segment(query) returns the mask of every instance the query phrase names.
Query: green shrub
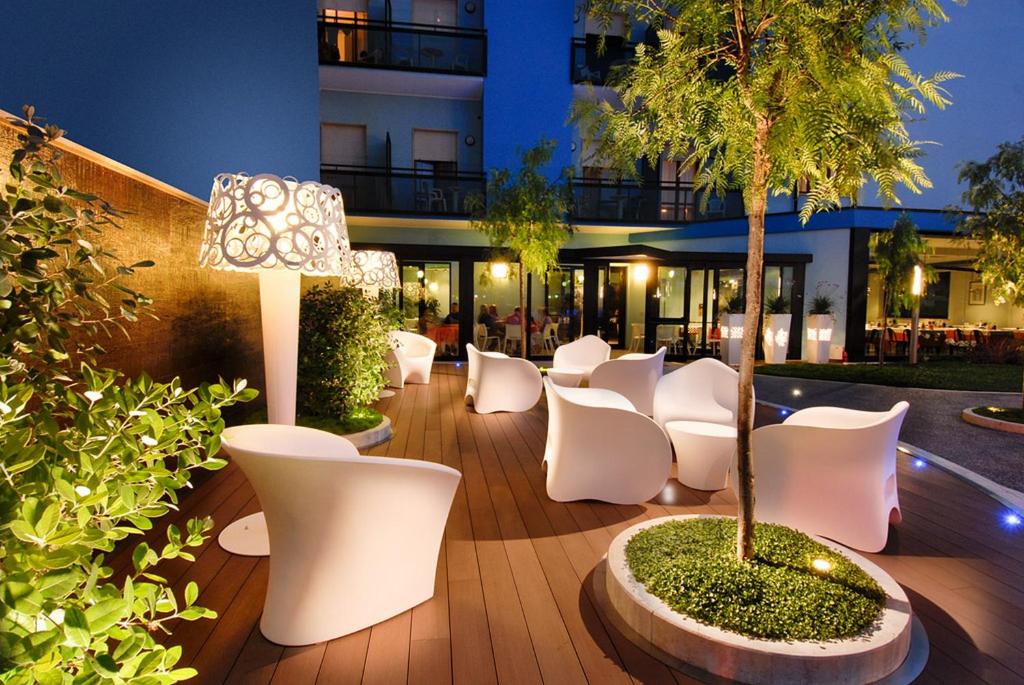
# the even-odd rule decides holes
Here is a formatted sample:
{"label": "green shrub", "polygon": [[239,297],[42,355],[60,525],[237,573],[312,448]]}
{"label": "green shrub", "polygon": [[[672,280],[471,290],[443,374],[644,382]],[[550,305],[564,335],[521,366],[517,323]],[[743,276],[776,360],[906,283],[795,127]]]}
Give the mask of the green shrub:
{"label": "green shrub", "polygon": [[[626,554],[629,567],[638,581],[677,612],[704,623],[752,637],[779,640],[830,640],[859,635],[878,619],[885,602],[885,592],[867,573],[838,553],[795,530],[772,524],[756,524],[754,561],[740,562],[735,555],[737,521],[721,517],[670,521],[641,531],[627,542]],[[810,563],[820,558],[832,565],[827,572],[816,571]]]}
{"label": "green shrub", "polygon": [[195,604],[199,588],[191,582],[180,598],[152,569],[161,560],[192,557],[187,549],[201,545],[213,521],[192,519],[183,530],[170,525],[166,543],[155,549],[143,542],[133,549],[131,571],[115,581],[105,559],[118,542],[153,528],[152,521],[176,507],[178,490],[188,484],[193,469],[218,469],[226,463],[216,457],[222,427],[221,408],[255,396],[241,381],[231,389],[217,384],[186,391],[177,380],[157,384],[145,376],[127,381],[116,371],[95,367],[102,349],[97,336],[135,320],[149,300],[124,285],[121,280],[149,262],[127,266],[100,245],[104,228],[116,225],[117,213],[96,197],[66,187],[55,164],[60,155],[49,143],[63,134],[58,128],[35,125],[31,108],[25,108],[28,122],[8,168],[0,203],[0,479],[0,683],[175,682],[195,675],[193,669],[176,667],[182,649],[158,645],[152,635],[175,619],[194,620],[214,614]]}
{"label": "green shrub", "polygon": [[720,304],[719,309],[721,314],[743,314],[745,310],[745,302],[742,296],[738,292],[729,297],[725,302]]}
{"label": "green shrub", "polygon": [[316,285],[303,295],[300,319],[297,410],[301,415],[341,418],[376,401],[385,384],[386,356],[390,349],[387,333],[390,329],[389,319],[384,313],[378,301],[365,298],[360,289],[328,285]]}

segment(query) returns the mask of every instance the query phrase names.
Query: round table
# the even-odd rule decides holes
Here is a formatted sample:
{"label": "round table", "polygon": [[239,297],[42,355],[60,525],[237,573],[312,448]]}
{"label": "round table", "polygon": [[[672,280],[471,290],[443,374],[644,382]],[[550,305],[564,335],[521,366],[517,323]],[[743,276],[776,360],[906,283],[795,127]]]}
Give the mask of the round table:
{"label": "round table", "polygon": [[555,385],[574,388],[579,386],[584,376],[584,370],[570,367],[564,367],[560,368],[548,368],[547,375]]}
{"label": "round table", "polygon": [[729,471],[733,465],[736,449],[736,430],[733,426],[697,421],[670,421],[664,425],[676,452],[678,480],[686,486],[700,490],[721,490],[728,486]]}

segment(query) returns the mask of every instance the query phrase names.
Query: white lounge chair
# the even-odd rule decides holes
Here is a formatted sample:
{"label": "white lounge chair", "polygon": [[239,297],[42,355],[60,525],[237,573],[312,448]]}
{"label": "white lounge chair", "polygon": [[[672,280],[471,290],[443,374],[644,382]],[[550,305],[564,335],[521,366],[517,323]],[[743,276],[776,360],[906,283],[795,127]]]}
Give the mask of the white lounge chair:
{"label": "white lounge chair", "polygon": [[552,366],[556,368],[564,367],[581,369],[584,373],[584,380],[589,381],[591,373],[596,366],[610,358],[611,348],[605,341],[594,335],[587,335],[575,341],[561,345],[554,352]]}
{"label": "white lounge chair", "polygon": [[548,408],[548,429],[544,460],[547,466],[546,487],[548,496],[557,501],[592,499],[619,504],[638,504],[648,501],[662,490],[670,474],[672,455],[667,436],[651,419],[636,411],[627,398],[610,390],[590,388],[572,388],[559,386],[545,379]]}
{"label": "white lounge chair", "polygon": [[542,389],[542,379],[539,369],[527,360],[511,357],[499,352],[487,352],[479,350],[470,343],[467,347],[469,367],[465,397],[471,402],[476,412],[482,414],[500,411],[519,412],[530,410],[539,400]]}
{"label": "white lounge chair", "polygon": [[735,427],[738,402],[738,372],[720,361],[710,358],[701,358],[663,376],[658,382],[654,392],[653,411],[654,420],[664,428],[667,422],[680,420],[715,423]]}
{"label": "white lounge chair", "polygon": [[666,348],[662,347],[654,354],[632,353],[600,363],[593,371],[590,378],[590,387],[612,390],[626,397],[640,413],[651,416],[653,411],[655,389],[659,381],[663,376]]}
{"label": "white lounge chair", "polygon": [[389,367],[387,374],[390,387],[403,388],[405,383],[420,384],[429,384],[432,365],[437,345],[433,340],[421,335],[404,331],[390,331],[389,336],[392,346],[392,350],[387,356]]}
{"label": "white lounge chair", "polygon": [[314,644],[355,632],[414,607],[433,596],[438,554],[446,522],[461,474],[448,466],[410,459],[362,457],[348,440],[330,433],[303,427],[261,424],[227,428],[222,435],[222,446],[249,478],[264,511],[258,525],[265,525],[270,551],[269,581],[260,628],[269,641],[286,646]]}
{"label": "white lounge chair", "polygon": [[897,488],[896,449],[900,428],[910,405],[902,400],[886,412],[869,412],[831,407],[816,407],[795,412],[781,424],[762,427],[754,431],[752,447],[757,484],[756,515],[758,520],[783,524],[829,538],[859,550],[876,553],[885,547],[889,523],[898,523],[901,519]]}

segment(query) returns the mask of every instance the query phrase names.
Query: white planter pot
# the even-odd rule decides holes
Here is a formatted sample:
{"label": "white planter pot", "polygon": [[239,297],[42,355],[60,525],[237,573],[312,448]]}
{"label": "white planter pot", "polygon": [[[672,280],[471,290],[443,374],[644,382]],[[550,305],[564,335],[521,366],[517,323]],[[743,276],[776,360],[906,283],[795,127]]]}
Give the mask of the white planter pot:
{"label": "white planter pot", "polygon": [[720,318],[721,344],[721,358],[724,363],[737,366],[740,362],[744,323],[744,314],[722,314]]}
{"label": "white planter pot", "polygon": [[765,363],[778,364],[785,363],[788,351],[792,314],[767,314],[764,319],[762,339]]}
{"label": "white planter pot", "polygon": [[830,315],[809,315],[807,319],[805,352],[808,363],[828,363],[834,323],[834,317]]}

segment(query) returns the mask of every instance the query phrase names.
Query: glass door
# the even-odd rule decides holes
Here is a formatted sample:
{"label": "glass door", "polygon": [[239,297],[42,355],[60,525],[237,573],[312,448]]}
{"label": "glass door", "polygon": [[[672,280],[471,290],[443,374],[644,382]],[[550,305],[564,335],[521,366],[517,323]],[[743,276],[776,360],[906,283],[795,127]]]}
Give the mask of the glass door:
{"label": "glass door", "polygon": [[436,358],[458,358],[460,337],[459,314],[460,308],[458,288],[458,262],[403,262],[401,267],[402,283],[401,307],[403,312],[405,330],[418,333],[432,339],[437,345]]}
{"label": "glass door", "polygon": [[667,348],[665,357],[675,360],[682,360],[687,358],[691,352],[688,331],[688,297],[687,293],[688,271],[685,266],[658,266],[655,280],[648,282],[648,293],[646,325],[645,339],[655,341],[654,351],[663,346]]}
{"label": "glass door", "polygon": [[628,271],[628,266],[606,266],[599,271],[598,310],[598,316],[597,327],[598,335],[614,348],[623,349],[626,345],[626,314]]}

